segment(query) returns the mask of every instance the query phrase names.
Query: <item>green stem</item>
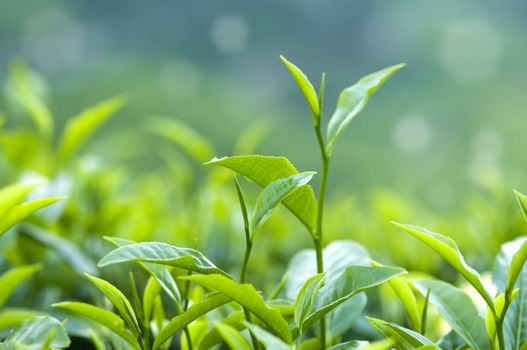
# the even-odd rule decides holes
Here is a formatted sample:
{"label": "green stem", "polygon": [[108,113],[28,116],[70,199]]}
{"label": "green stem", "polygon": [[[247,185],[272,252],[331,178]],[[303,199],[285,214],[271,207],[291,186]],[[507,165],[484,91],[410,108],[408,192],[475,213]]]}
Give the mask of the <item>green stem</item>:
{"label": "green stem", "polygon": [[[329,158],[326,153],[324,141],[321,130],[319,125],[315,126],[315,130],[321,154],[322,162],[322,174],[318,198],[317,217],[314,237],[314,241],[317,263],[317,272],[320,273],[324,272],[323,251],[323,221],[324,207],[326,192],[329,170]],[[326,327],[325,318],[320,319],[320,333],[321,349],[324,350],[326,346]]]}
{"label": "green stem", "polygon": [[510,296],[509,298],[510,294],[507,290],[505,293],[505,299],[503,308],[498,318],[497,311],[493,311],[493,315],[495,319],[495,324],[498,341],[499,347],[500,350],[505,350],[505,340],[503,327],[506,313],[511,303]]}
{"label": "green stem", "polygon": [[[190,297],[189,298],[190,286],[190,282],[188,279],[185,283],[185,288],[183,297],[184,299],[183,312],[187,310],[189,305],[189,301]],[[192,341],[188,326],[184,326],[183,330],[186,336],[187,344],[188,349],[191,350],[193,349]],[[189,270],[187,274],[188,276],[192,276],[192,271]]]}
{"label": "green stem", "polygon": [[246,247],[240,275],[240,283],[245,283],[246,273],[248,263],[252,249],[253,244],[251,240],[247,240],[249,241],[246,241]]}

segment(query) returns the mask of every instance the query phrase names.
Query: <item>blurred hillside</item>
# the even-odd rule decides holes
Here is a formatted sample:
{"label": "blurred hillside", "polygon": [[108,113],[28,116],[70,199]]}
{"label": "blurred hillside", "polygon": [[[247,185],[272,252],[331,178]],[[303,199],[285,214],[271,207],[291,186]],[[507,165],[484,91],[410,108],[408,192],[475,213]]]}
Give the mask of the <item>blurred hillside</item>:
{"label": "blurred hillside", "polygon": [[[278,58],[281,53],[298,64],[317,85],[322,71],[327,73],[326,119],[332,112],[339,91],[365,74],[395,63],[406,62],[408,66],[383,88],[349,130],[334,158],[332,187],[362,193],[373,187],[385,187],[404,196],[415,196],[434,208],[445,210],[456,207],[460,197],[469,190],[505,183],[506,190],[523,187],[522,171],[527,167],[525,150],[527,71],[524,64],[527,48],[527,4],[520,0],[503,3],[408,1],[340,1],[190,2],[160,0],[155,2],[134,0],[106,1],[3,0],[0,5],[0,80],[5,83],[8,64],[13,57],[22,56],[49,82],[49,100],[54,113],[62,123],[81,108],[113,95],[128,93],[132,103],[96,135],[100,141],[94,151],[104,157],[108,147],[117,145],[122,157],[111,161],[127,163],[146,173],[159,162],[153,155],[158,151],[145,129],[145,121],[153,115],[165,115],[181,119],[212,140],[225,155],[231,153],[235,136],[256,120],[269,120],[271,131],[259,151],[265,154],[284,154],[305,170],[318,166],[318,152],[311,128],[309,112],[297,88]],[[9,109],[8,103],[0,103],[3,109]]]}

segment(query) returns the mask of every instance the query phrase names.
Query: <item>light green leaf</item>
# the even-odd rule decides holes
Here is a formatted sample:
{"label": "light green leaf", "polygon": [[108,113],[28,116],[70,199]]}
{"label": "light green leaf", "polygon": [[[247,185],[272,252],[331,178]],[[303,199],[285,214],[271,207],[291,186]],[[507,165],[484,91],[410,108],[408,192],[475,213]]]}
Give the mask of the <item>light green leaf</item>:
{"label": "light green leaf", "polygon": [[11,269],[5,273],[0,277],[0,309],[1,309],[9,297],[18,286],[43,267],[39,264],[33,265],[27,265],[16,267]]}
{"label": "light green leaf", "polygon": [[215,290],[229,297],[244,307],[266,324],[284,340],[291,343],[291,333],[288,324],[278,311],[267,306],[258,292],[249,284],[239,284],[224,276],[220,275],[202,275],[200,276],[195,276],[181,277],[181,279],[188,280],[202,285],[207,288]]}
{"label": "light green leaf", "polygon": [[[414,331],[421,331],[421,315],[417,306],[417,301],[415,296],[407,282],[404,278],[400,277],[394,277],[388,281],[388,283],[400,300],[404,307],[410,321],[411,326]],[[373,266],[382,266],[381,264],[372,261]]]}
{"label": "light green leaf", "polygon": [[[286,157],[279,157],[255,155],[249,156],[239,156],[227,157],[219,159],[215,158],[207,163],[224,167],[232,170],[241,175],[246,177],[260,186],[265,187],[271,183],[279,179],[298,174],[298,172]],[[283,203],[302,223],[311,233],[313,232],[317,211],[317,204],[315,195],[312,187],[308,185],[304,185],[285,199]]]}
{"label": "light green leaf", "polygon": [[58,152],[59,157],[63,161],[67,160],[87,139],[96,129],[116,112],[122,108],[126,103],[126,99],[122,96],[118,96],[102,102],[90,108],[84,110],[69,120],[66,125],[63,133]]}
{"label": "light green leaf", "polygon": [[155,302],[155,300],[158,296],[161,290],[161,286],[153,276],[150,276],[145,287],[143,295],[143,301],[142,306],[145,320],[150,320],[151,318]]}
{"label": "light green leaf", "polygon": [[[182,306],[181,294],[175,280],[172,275],[171,271],[172,267],[168,266],[161,265],[153,263],[148,263],[138,262],[140,266],[144,268],[148,273],[156,279],[163,289],[176,305],[180,307]],[[135,244],[137,243],[131,240],[115,237],[111,237],[105,236],[104,239],[119,247]]]}
{"label": "light green leaf", "polygon": [[430,340],[424,336],[418,333],[411,330],[390,322],[388,322],[378,319],[367,317],[368,322],[382,335],[386,338],[394,341],[396,346],[400,347],[401,349],[405,349],[412,350],[418,347],[426,345],[433,345],[434,343]]}
{"label": "light green leaf", "polygon": [[228,274],[218,268],[200,252],[193,249],[176,247],[165,243],[157,242],[147,242],[123,246],[114,250],[109,253],[99,261],[98,266],[103,267],[113,264],[128,262],[142,262],[159,264],[173,266],[195,272],[206,274],[218,273],[226,275]]}
{"label": "light green leaf", "polygon": [[228,345],[232,350],[250,350],[252,349],[249,345],[245,339],[237,329],[225,324],[218,323],[215,326],[221,336]]}
{"label": "light green leaf", "polygon": [[313,117],[313,123],[317,128],[320,124],[321,110],[318,97],[316,92],[313,86],[309,80],[303,72],[296,66],[292,63],[287,60],[284,56],[280,55],[280,57],[283,62],[292,75],[303,94],[311,110]]}
{"label": "light green leaf", "polygon": [[86,272],[92,274],[97,274],[97,269],[95,263],[80,247],[71,241],[56,234],[31,224],[24,224],[24,230],[20,230],[22,234],[27,235],[55,251],[66,262],[76,271],[80,274]]}
{"label": "light green leaf", "polygon": [[355,350],[362,349],[370,344],[366,341],[352,340],[346,342],[337,344],[332,346],[327,349],[329,350]]}
{"label": "light green leaf", "polygon": [[26,321],[17,329],[9,335],[4,344],[7,349],[22,349],[26,347],[29,349],[47,349],[50,347],[54,349],[62,349],[70,347],[70,340],[61,322],[54,318],[49,316],[41,316]]}
{"label": "light green leaf", "polygon": [[214,148],[209,141],[190,127],[178,120],[166,118],[156,118],[152,124],[152,128],[155,133],[167,139],[180,147],[189,155],[201,163],[210,159],[215,153]]}
{"label": "light green leaf", "polygon": [[338,279],[333,281],[327,280],[324,285],[320,289],[313,303],[312,309],[304,323],[304,329],[309,329],[312,325],[338,306],[360,292],[383,283],[396,276],[407,272],[402,269],[394,267],[351,266],[345,269]]}
{"label": "light green leaf", "polygon": [[117,288],[110,283],[102,279],[90,275],[85,272],[85,275],[108,299],[115,307],[119,312],[129,327],[135,331],[138,336],[141,333],[138,321],[134,311],[131,304],[124,294]]}
{"label": "light green leaf", "polygon": [[[512,350],[518,350],[527,340],[527,266],[524,265],[515,283],[515,288],[519,288],[518,294],[511,304],[506,314],[504,325],[506,348]],[[511,263],[514,258],[527,242],[527,237],[523,236],[502,245],[500,252],[496,259],[496,264],[493,271],[493,281],[499,293],[503,293],[507,286],[510,277],[507,273],[510,269]]]}
{"label": "light green leaf", "polygon": [[281,350],[292,350],[292,347],[283,341],[272,334],[261,328],[255,325],[248,322],[242,322],[258,340],[260,342],[264,345],[266,349]]}
{"label": "light green leaf", "polygon": [[517,191],[514,191],[515,194],[522,213],[526,221],[527,219],[527,196],[526,196],[521,193]]}
{"label": "light green leaf", "polygon": [[480,274],[466,263],[463,256],[459,250],[457,245],[453,240],[446,236],[428,230],[420,227],[392,222],[397,226],[401,228],[415,237],[431,248],[463,275],[463,276],[478,292],[490,307],[493,303],[492,299],[481,282]]}
{"label": "light green leaf", "polygon": [[256,204],[251,220],[251,234],[253,237],[259,227],[267,220],[282,201],[301,187],[307,184],[311,180],[315,173],[316,172],[304,172],[299,174],[293,175],[273,181],[262,190],[257,199]]}
{"label": "light green leaf", "polygon": [[366,105],[370,97],[387,79],[404,66],[404,64],[400,64],[394,66],[388,67],[364,77],[355,84],[343,90],[339,97],[336,110],[330,120],[328,125],[327,134],[327,141],[326,152],[329,157],[331,155],[334,145],[337,140],[349,125],[353,119]]}
{"label": "light green leaf", "polygon": [[125,328],[124,321],[119,316],[112,312],[89,304],[78,302],[62,302],[51,305],[54,307],[70,311],[92,320],[101,325],[106,327],[122,338],[131,345],[133,349],[140,349],[140,347],[132,333]]}
{"label": "light green leaf", "polygon": [[21,203],[27,196],[37,185],[33,183],[17,183],[0,189],[0,221],[5,216],[7,212],[17,205]]}
{"label": "light green leaf", "polygon": [[[207,350],[214,346],[222,341],[222,338],[216,328],[212,328],[201,340],[199,344],[199,350]],[[241,322],[245,321],[245,315],[243,311],[236,311],[221,320],[221,324],[225,324],[234,328],[240,331],[245,329],[245,325]]]}
{"label": "light green leaf", "polygon": [[24,321],[28,319],[33,318],[44,315],[42,312],[23,308],[2,308],[0,312],[0,331],[3,331],[9,328],[17,327],[21,325]]}
{"label": "light green leaf", "polygon": [[484,319],[480,316],[476,307],[470,298],[464,291],[445,282],[433,280],[418,280],[413,282],[414,286],[424,295],[430,290],[429,301],[435,305],[442,316],[457,333],[475,350],[486,350],[490,349],[490,344],[485,325]]}
{"label": "light green leaf", "polygon": [[527,259],[527,241],[524,241],[521,245],[517,251],[512,257],[508,271],[505,292],[510,295],[514,289],[519,276],[522,270]]}
{"label": "light green leaf", "polygon": [[0,236],[12,227],[25,219],[31,215],[35,212],[56,202],[65,198],[66,197],[49,197],[47,198],[42,198],[22,203],[11,208],[0,220]]}
{"label": "light green leaf", "polygon": [[311,310],[313,302],[319,290],[322,286],[324,282],[325,277],[325,273],[321,273],[314,276],[307,280],[303,287],[300,291],[295,303],[294,318],[295,322],[298,327],[301,335],[303,332],[302,324],[305,318]]}
{"label": "light green leaf", "polygon": [[187,325],[206,314],[210,311],[219,307],[227,303],[231,300],[229,297],[219,293],[210,293],[204,297],[202,301],[190,306],[186,311],[175,317],[159,331],[155,339],[153,349],[156,350],[160,347],[173,336],[175,335]]}

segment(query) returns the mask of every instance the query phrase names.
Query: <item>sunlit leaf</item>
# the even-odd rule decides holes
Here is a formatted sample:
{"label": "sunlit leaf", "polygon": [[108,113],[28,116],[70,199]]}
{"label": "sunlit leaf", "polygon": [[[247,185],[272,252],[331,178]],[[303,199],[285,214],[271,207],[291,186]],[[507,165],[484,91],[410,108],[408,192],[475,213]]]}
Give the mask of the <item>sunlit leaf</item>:
{"label": "sunlit leaf", "polygon": [[258,292],[249,284],[239,284],[224,276],[220,275],[203,275],[199,276],[180,277],[183,279],[191,281],[202,285],[207,288],[215,290],[227,296],[244,307],[261,320],[285,341],[291,342],[291,334],[287,323],[278,311],[267,306]]}
{"label": "sunlit leaf", "polygon": [[[239,331],[243,330],[246,326],[242,323],[245,321],[245,315],[243,311],[238,311],[233,313],[232,313],[221,320],[221,324],[225,324],[238,330]],[[205,350],[209,349],[223,340],[221,336],[216,328],[212,328],[201,340],[199,344],[199,350]]]}
{"label": "sunlit leaf", "polygon": [[152,127],[153,131],[174,143],[199,162],[204,162],[210,159],[215,153],[214,148],[210,142],[204,137],[191,128],[180,121],[175,119],[163,118],[156,118],[152,123]]}
{"label": "sunlit leaf", "polygon": [[123,246],[114,250],[109,253],[99,261],[98,266],[102,267],[114,264],[128,262],[142,262],[153,263],[172,266],[204,274],[217,273],[227,275],[225,272],[218,268],[200,252],[193,249],[176,247],[165,243],[157,242],[146,242]]}
{"label": "sunlit leaf", "polygon": [[53,306],[61,309],[70,311],[92,320],[101,325],[106,327],[125,340],[131,345],[133,349],[140,349],[140,347],[132,333],[126,328],[123,320],[119,316],[112,312],[92,305],[80,302],[63,302],[54,304]]}
{"label": "sunlit leaf", "polygon": [[292,347],[283,341],[272,334],[261,328],[255,325],[248,322],[243,322],[244,324],[250,331],[258,340],[260,342],[264,345],[266,349],[281,350],[292,350]]}
{"label": "sunlit leaf", "polygon": [[303,333],[302,325],[305,318],[311,310],[313,302],[319,290],[322,286],[324,282],[325,274],[321,273],[314,276],[309,279],[308,280],[300,291],[295,304],[294,318],[297,325],[299,327],[300,333]]}
{"label": "sunlit leaf", "polygon": [[304,172],[299,174],[293,175],[273,181],[263,189],[257,199],[255,208],[251,218],[251,225],[252,235],[254,235],[259,226],[263,224],[267,220],[282,201],[301,187],[307,184],[311,180],[315,173],[313,172]]}
{"label": "sunlit leaf", "polygon": [[30,201],[22,203],[11,208],[0,220],[0,236],[12,227],[25,219],[31,215],[35,212],[56,202],[65,198],[66,197],[50,197],[48,198],[43,198]]}
{"label": "sunlit leaf", "polygon": [[11,269],[3,274],[0,278],[0,309],[1,309],[9,297],[18,286],[42,268],[41,264],[37,264],[33,265],[28,265],[16,267]]}
{"label": "sunlit leaf", "polygon": [[306,76],[297,66],[290,62],[284,57],[281,54],[280,57],[283,62],[295,80],[303,94],[311,110],[313,117],[313,123],[316,127],[320,125],[320,118],[321,114],[320,110],[319,99],[315,90],[313,86],[309,80]]}
{"label": "sunlit leaf", "polygon": [[0,189],[0,220],[2,220],[3,216],[11,209],[15,206],[21,203],[27,196],[31,191],[35,189],[36,184],[32,183],[20,183],[12,185]]}
{"label": "sunlit leaf", "polygon": [[522,213],[526,221],[527,219],[527,196],[526,196],[521,193],[517,191],[514,191],[515,194]]}
{"label": "sunlit leaf", "polygon": [[9,328],[19,327],[24,321],[28,319],[33,318],[40,316],[44,316],[43,312],[24,308],[2,308],[0,312],[0,330],[5,330]]}
{"label": "sunlit leaf", "polygon": [[373,327],[381,334],[386,338],[394,341],[395,345],[403,349],[413,350],[414,349],[421,346],[434,344],[431,340],[420,334],[411,330],[390,322],[388,322],[378,319],[368,317],[367,319]]}
{"label": "sunlit leaf", "polygon": [[70,347],[70,340],[61,322],[54,318],[49,316],[41,316],[26,321],[17,329],[9,335],[4,344],[7,349],[46,349],[50,347],[54,349],[62,349]]}
{"label": "sunlit leaf", "polygon": [[[249,156],[237,156],[221,158],[219,159],[215,158],[205,164],[211,164],[221,166],[232,170],[241,175],[246,177],[260,186],[265,187],[271,183],[279,179],[298,174],[298,172],[286,157],[279,157],[255,155]],[[315,195],[312,187],[308,185],[304,185],[288,197],[284,199],[283,203],[302,223],[312,233],[317,213],[317,204]]]}
{"label": "sunlit leaf", "polygon": [[383,283],[395,276],[406,273],[404,269],[393,267],[352,266],[345,269],[338,279],[333,281],[327,280],[324,285],[320,289],[313,302],[312,310],[307,317],[304,323],[305,329],[307,329],[338,306],[355,295],[367,289]]}
{"label": "sunlit leaf", "polygon": [[215,327],[224,340],[229,346],[231,350],[250,350],[252,349],[249,345],[245,339],[238,330],[228,325],[219,323],[214,326]]}
{"label": "sunlit leaf", "polygon": [[475,350],[485,350],[490,349],[490,345],[487,334],[484,319],[480,316],[476,307],[470,298],[464,291],[445,282],[433,280],[418,280],[413,282],[414,286],[424,295],[430,290],[429,301],[436,306],[442,316],[455,331]]}
{"label": "sunlit leaf", "polygon": [[153,349],[155,350],[162,346],[163,344],[189,324],[210,311],[219,307],[227,303],[232,299],[220,293],[212,293],[205,296],[201,302],[191,305],[186,311],[170,320],[168,324],[167,324],[160,330],[155,339]]}
{"label": "sunlit leaf", "polygon": [[58,153],[61,160],[67,160],[88,138],[97,128],[119,110],[126,104],[126,99],[122,96],[118,96],[102,102],[90,108],[84,110],[77,115],[69,119],[65,127],[59,147]]}
{"label": "sunlit leaf", "polygon": [[397,226],[401,228],[415,237],[431,248],[463,275],[468,282],[473,286],[489,305],[493,303],[492,299],[489,295],[482,283],[479,273],[467,264],[456,243],[448,237],[428,230],[420,227],[392,222]]}

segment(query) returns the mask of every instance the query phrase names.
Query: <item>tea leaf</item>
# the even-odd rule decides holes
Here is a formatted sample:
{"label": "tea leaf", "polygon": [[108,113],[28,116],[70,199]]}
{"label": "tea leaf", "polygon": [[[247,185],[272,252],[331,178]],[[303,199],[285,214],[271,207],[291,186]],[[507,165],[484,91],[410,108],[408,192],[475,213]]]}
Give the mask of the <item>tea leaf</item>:
{"label": "tea leaf", "polygon": [[350,266],[344,271],[337,280],[333,281],[327,280],[323,287],[321,287],[313,303],[312,310],[305,320],[305,329],[309,329],[315,322],[319,320],[338,306],[355,295],[369,288],[376,286],[385,282],[391,278],[406,272],[405,270],[394,267],[379,267],[357,266]]}
{"label": "tea leaf", "polygon": [[313,123],[317,128],[320,124],[320,118],[321,114],[320,109],[319,99],[315,90],[313,86],[309,80],[303,72],[296,66],[292,63],[287,60],[284,56],[280,55],[281,59],[295,80],[303,94],[311,110],[313,117]]}
{"label": "tea leaf", "polygon": [[349,125],[353,119],[366,105],[371,95],[391,76],[397,71],[405,66],[403,64],[388,67],[364,77],[355,84],[343,90],[340,95],[338,100],[337,107],[329,122],[327,132],[327,141],[326,152],[329,157],[331,155],[334,145],[337,140]]}
{"label": "tea leaf", "polygon": [[20,326],[24,321],[31,318],[35,318],[39,316],[44,316],[43,312],[22,308],[11,308],[3,308],[0,312],[0,330],[7,330],[8,328],[12,328]]}
{"label": "tea leaf", "polygon": [[239,284],[221,275],[203,275],[199,276],[195,276],[181,277],[181,279],[188,280],[202,285],[207,288],[215,290],[229,297],[247,309],[265,323],[283,339],[288,342],[291,342],[291,334],[287,323],[278,311],[268,307],[253,286],[249,284]]}
{"label": "tea leaf", "polygon": [[142,306],[144,314],[144,320],[150,320],[152,315],[153,310],[155,301],[161,290],[161,286],[153,276],[150,276],[145,287],[143,295],[143,301]]}
{"label": "tea leaf", "polygon": [[35,189],[36,184],[32,183],[20,183],[12,185],[0,189],[0,220],[2,220],[3,216],[11,209],[15,206],[21,203],[27,196],[31,191]]}
{"label": "tea leaf", "polygon": [[289,345],[285,343],[280,339],[263,329],[255,325],[248,322],[242,322],[258,340],[263,343],[266,349],[281,350],[292,350],[293,348]]}
{"label": "tea leaf", "polygon": [[314,172],[305,172],[296,175],[292,175],[281,179],[276,180],[265,187],[261,192],[257,199],[255,208],[251,220],[251,234],[253,237],[259,226],[263,224],[267,220],[282,201],[301,187],[307,184],[315,174]]}
{"label": "tea leaf", "polygon": [[453,286],[445,282],[433,280],[419,280],[413,282],[420,293],[424,295],[430,290],[430,294],[429,298],[430,302],[436,306],[442,316],[457,333],[475,350],[485,350],[490,349],[490,345],[486,331],[485,323],[469,296],[460,289]]}
{"label": "tea leaf", "polygon": [[13,292],[19,285],[41,269],[42,267],[39,263],[34,265],[26,265],[13,268],[9,270],[0,276],[0,310],[3,306]]}
{"label": "tea leaf", "polygon": [[390,322],[388,322],[378,319],[367,317],[367,319],[372,326],[381,334],[388,339],[392,339],[396,345],[402,349],[407,349],[411,350],[421,346],[434,344],[431,340],[420,334],[411,330]]}
{"label": "tea leaf", "polygon": [[302,325],[305,318],[311,310],[314,299],[324,282],[325,274],[321,273],[314,276],[309,279],[308,280],[300,291],[295,303],[294,319],[299,329],[301,334],[303,333]]}
{"label": "tea leaf", "polygon": [[59,158],[63,161],[67,160],[86,140],[98,127],[126,104],[126,99],[122,96],[118,96],[102,102],[90,108],[84,110],[69,120],[66,125],[60,143],[58,151]]}
{"label": "tea leaf", "polygon": [[204,274],[210,274],[217,273],[226,275],[228,274],[218,268],[200,252],[193,249],[176,247],[165,243],[157,242],[147,242],[128,245],[117,248],[109,253],[99,261],[98,266],[102,267],[114,264],[126,262],[140,262],[153,263],[172,266]]}
{"label": "tea leaf", "polygon": [[108,299],[115,307],[119,312],[125,321],[131,329],[135,330],[136,334],[140,334],[141,332],[139,326],[139,324],[132,306],[129,301],[123,293],[117,288],[110,283],[104,280],[90,275],[85,272],[85,275]]}
{"label": "tea leaf", "polygon": [[[354,350],[363,349],[370,344],[366,341],[351,340],[346,342],[337,344],[332,346],[327,349],[329,350]],[[389,343],[390,346],[393,343]]]}
{"label": "tea leaf", "polygon": [[3,344],[6,349],[46,349],[50,348],[57,349],[62,349],[70,347],[70,340],[61,322],[54,318],[49,316],[41,316],[36,318],[25,321],[21,326],[8,336],[6,340]]}
{"label": "tea leaf", "polygon": [[214,148],[208,140],[180,121],[175,119],[161,118],[157,118],[152,124],[152,128],[154,132],[179,146],[189,155],[194,158],[200,163],[209,160],[215,153]]}
{"label": "tea leaf", "polygon": [[51,305],[56,307],[73,312],[92,320],[99,324],[108,328],[125,340],[131,345],[133,349],[140,349],[140,347],[132,333],[128,330],[125,327],[124,321],[117,315],[110,311],[81,302],[62,302]]}
{"label": "tea leaf", "polygon": [[219,323],[215,325],[215,327],[219,333],[232,350],[251,350],[251,348],[247,342],[238,330],[228,325]]}
{"label": "tea leaf", "polygon": [[187,325],[210,311],[219,307],[227,303],[231,300],[229,297],[219,293],[212,293],[205,296],[201,302],[191,305],[186,311],[175,317],[159,331],[155,339],[153,349],[156,350],[164,344],[168,340]]}
{"label": "tea leaf", "polygon": [[[274,181],[299,173],[286,157],[279,157],[255,155],[250,156],[237,156],[220,158],[220,159],[215,158],[205,164],[216,165],[231,169],[241,175],[246,177],[260,186],[265,187]],[[283,203],[302,223],[311,233],[313,232],[317,209],[317,204],[314,192],[311,186],[305,185],[284,199]]]}
{"label": "tea leaf", "polygon": [[431,248],[463,275],[468,282],[476,289],[486,302],[489,305],[494,305],[492,300],[482,283],[479,273],[466,263],[463,256],[459,250],[457,244],[451,239],[446,236],[436,233],[420,227],[392,222],[397,226],[409,233],[424,243]]}
{"label": "tea leaf", "polygon": [[521,193],[517,191],[514,191],[515,194],[522,213],[526,221],[527,219],[527,196],[526,196]]}
{"label": "tea leaf", "polygon": [[31,215],[35,212],[56,202],[65,198],[66,197],[50,197],[46,198],[42,198],[22,203],[11,208],[0,220],[0,236],[12,227],[18,223],[22,221]]}
{"label": "tea leaf", "polygon": [[[223,341],[216,328],[212,328],[201,340],[199,344],[199,350],[206,350]],[[245,329],[245,325],[242,323],[245,319],[245,315],[243,311],[238,311],[233,313],[232,313],[226,317],[221,321],[221,324],[225,324],[232,327],[237,329],[239,331]]]}

